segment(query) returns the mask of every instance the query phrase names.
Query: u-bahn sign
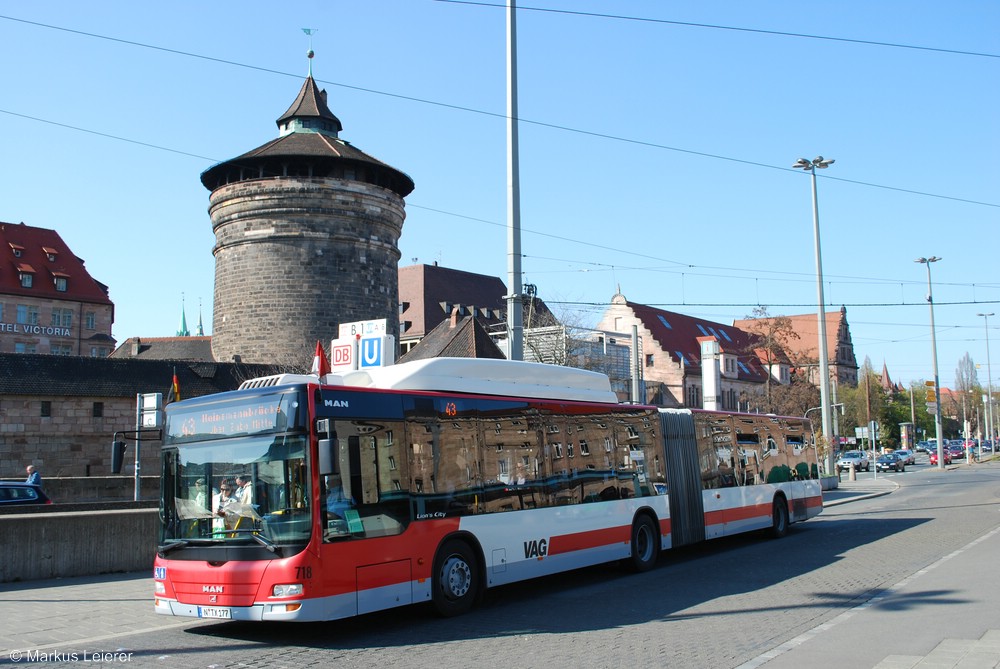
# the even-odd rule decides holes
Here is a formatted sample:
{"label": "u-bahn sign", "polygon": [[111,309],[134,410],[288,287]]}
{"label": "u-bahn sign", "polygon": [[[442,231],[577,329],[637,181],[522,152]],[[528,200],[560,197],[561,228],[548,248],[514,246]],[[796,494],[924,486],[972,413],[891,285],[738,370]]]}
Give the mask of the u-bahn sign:
{"label": "u-bahn sign", "polygon": [[331,371],[335,373],[375,367],[388,366],[395,362],[395,342],[393,336],[386,334],[386,319],[341,324],[339,328],[339,338],[331,342]]}

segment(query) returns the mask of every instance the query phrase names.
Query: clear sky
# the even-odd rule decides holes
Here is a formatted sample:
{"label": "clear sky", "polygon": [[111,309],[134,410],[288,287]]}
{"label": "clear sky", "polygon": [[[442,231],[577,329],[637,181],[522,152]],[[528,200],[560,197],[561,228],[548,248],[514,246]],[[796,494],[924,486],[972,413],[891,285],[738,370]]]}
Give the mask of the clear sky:
{"label": "clear sky", "polygon": [[[818,180],[825,295],[830,310],[846,306],[857,355],[904,383],[932,378],[926,268],[915,257],[940,256],[932,267],[941,383],[951,387],[959,359],[968,352],[986,383],[986,312],[999,314],[989,319],[994,384],[1000,384],[1000,4],[989,0],[856,2],[665,2],[654,0],[520,0],[518,23],[522,244],[524,278],[559,315],[592,326],[618,288],[630,300],[729,324],[765,304],[772,315],[815,312],[817,301],[810,177],[790,167],[799,157],[837,160]],[[401,264],[430,263],[507,278],[505,13],[502,2],[464,3],[433,0],[308,0],[291,4],[252,2],[56,2],[0,3],[2,221],[55,229],[109,291],[116,306],[115,338],[172,336],[179,326],[182,298],[192,332],[200,312],[211,334],[214,242],[200,172],[277,137],[275,121],[291,104],[306,74],[311,27],[314,75],[344,127],[341,138],[414,178],[401,243]]]}

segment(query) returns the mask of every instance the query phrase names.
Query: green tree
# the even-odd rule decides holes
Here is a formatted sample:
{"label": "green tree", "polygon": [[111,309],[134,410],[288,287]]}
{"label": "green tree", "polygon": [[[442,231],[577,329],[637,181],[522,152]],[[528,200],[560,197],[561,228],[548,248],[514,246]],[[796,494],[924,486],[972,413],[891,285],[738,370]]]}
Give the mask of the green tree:
{"label": "green tree", "polygon": [[746,329],[753,339],[750,349],[740,352],[749,355],[756,355],[765,367],[766,375],[763,405],[767,411],[778,413],[776,407],[788,404],[795,405],[795,400],[791,397],[800,395],[798,387],[793,391],[787,390],[781,393],[783,397],[779,401],[772,397],[773,393],[772,388],[786,386],[772,384],[774,366],[781,364],[789,364],[789,342],[800,337],[793,327],[791,319],[786,316],[770,316],[767,306],[762,305],[755,308],[747,318],[754,320]]}

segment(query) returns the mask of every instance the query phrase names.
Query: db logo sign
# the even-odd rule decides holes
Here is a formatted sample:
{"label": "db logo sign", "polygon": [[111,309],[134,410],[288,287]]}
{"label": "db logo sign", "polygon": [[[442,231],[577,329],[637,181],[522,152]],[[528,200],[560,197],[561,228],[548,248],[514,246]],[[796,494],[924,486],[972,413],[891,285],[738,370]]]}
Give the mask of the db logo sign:
{"label": "db logo sign", "polygon": [[353,346],[349,345],[341,345],[332,347],[331,358],[332,366],[344,366],[351,365],[352,361]]}

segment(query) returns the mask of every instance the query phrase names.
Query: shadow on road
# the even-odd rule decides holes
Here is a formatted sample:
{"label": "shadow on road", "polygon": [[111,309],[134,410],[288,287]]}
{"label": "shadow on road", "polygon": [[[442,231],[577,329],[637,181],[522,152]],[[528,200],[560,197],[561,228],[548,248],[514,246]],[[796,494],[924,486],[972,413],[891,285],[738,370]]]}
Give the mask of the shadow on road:
{"label": "shadow on road", "polygon": [[[803,619],[831,610],[847,610],[879,594],[879,586],[860,585],[854,589],[813,592],[804,604],[779,603],[747,607],[747,595],[803,575],[842,559],[853,549],[924,524],[931,519],[819,519],[796,525],[785,539],[772,540],[753,535],[722,539],[665,553],[656,568],[642,575],[626,574],[618,565],[603,565],[488,590],[480,607],[463,617],[439,619],[427,605],[416,605],[333,622],[297,624],[236,622],[194,626],[187,634],[219,638],[219,647],[245,648],[247,643],[322,649],[354,649],[445,643],[449,641],[543,633],[560,634],[634,625],[654,621],[666,622],[732,614],[729,608],[712,608],[709,613],[692,611],[711,601],[737,596],[740,612],[801,609]],[[929,591],[893,598],[892,607],[899,608],[958,601],[947,591]]]}

